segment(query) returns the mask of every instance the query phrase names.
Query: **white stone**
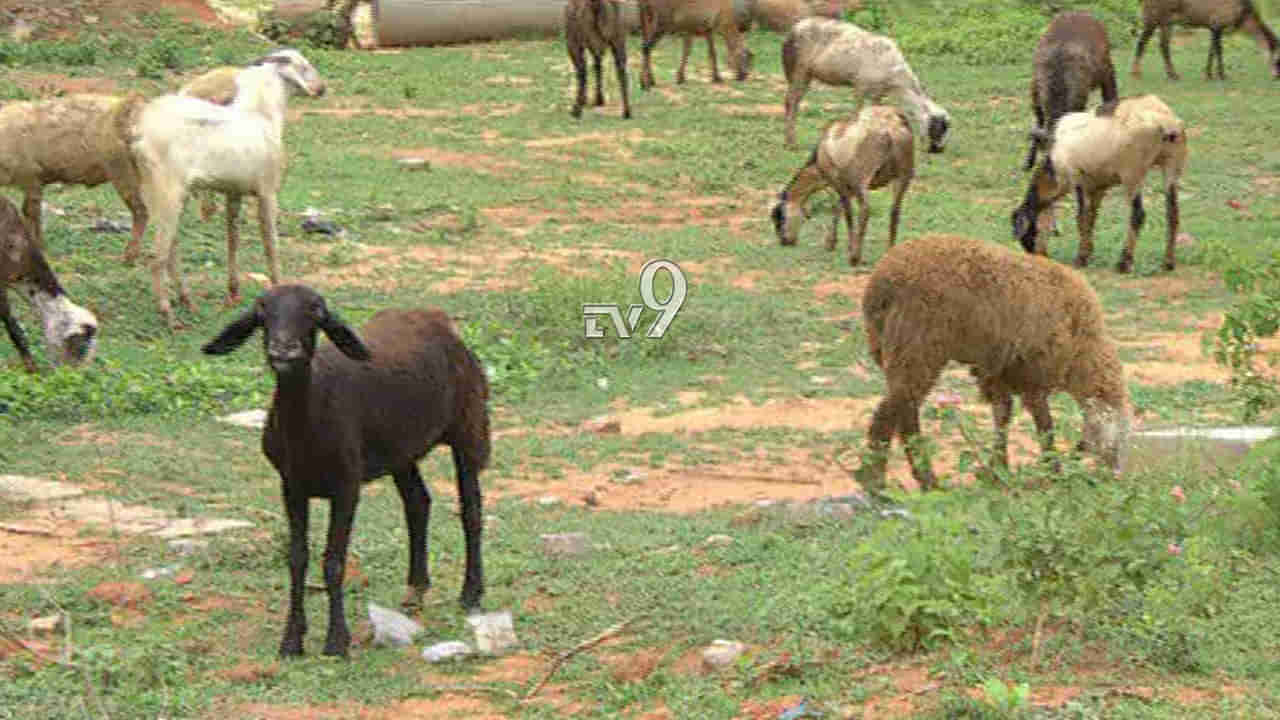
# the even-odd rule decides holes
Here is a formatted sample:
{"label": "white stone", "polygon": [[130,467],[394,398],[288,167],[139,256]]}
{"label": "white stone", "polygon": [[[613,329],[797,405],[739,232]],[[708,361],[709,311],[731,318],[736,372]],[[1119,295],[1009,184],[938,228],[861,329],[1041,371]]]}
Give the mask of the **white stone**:
{"label": "white stone", "polygon": [[552,495],[547,495],[539,498],[537,502],[540,506],[547,507],[558,505],[561,503],[561,499]]}
{"label": "white stone", "polygon": [[242,520],[218,518],[179,518],[170,521],[164,528],[150,532],[150,535],[161,538],[175,538],[196,535],[215,534],[234,529],[253,527],[252,523]]}
{"label": "white stone", "polygon": [[730,545],[734,543],[735,539],[731,536],[723,534],[716,534],[707,537],[703,542],[703,545],[707,547],[721,547]]}
{"label": "white stone", "polygon": [[746,651],[746,645],[740,642],[718,639],[702,651],[703,666],[710,670],[720,670],[733,664]]}
{"label": "white stone", "polygon": [[578,555],[586,553],[590,549],[587,534],[579,532],[568,533],[546,534],[540,535],[544,550],[550,555]]}
{"label": "white stone", "polygon": [[59,614],[32,619],[29,624],[29,628],[33,633],[42,634],[50,634],[59,630],[63,626],[64,617],[60,612]]}
{"label": "white stone", "polygon": [[470,646],[463,642],[457,641],[449,641],[435,644],[424,649],[422,657],[429,662],[437,663],[452,659],[464,657],[472,653]]}
{"label": "white stone", "polygon": [[393,647],[404,647],[411,644],[414,636],[423,631],[422,625],[399,612],[369,602],[368,607],[369,618],[374,630],[373,644],[377,645]]}
{"label": "white stone", "polygon": [[252,409],[223,416],[217,419],[223,422],[243,427],[254,429],[262,429],[265,425],[267,415],[267,411],[263,409]]}
{"label": "white stone", "polygon": [[516,645],[518,641],[514,632],[513,621],[510,611],[504,611],[483,614],[473,614],[467,618],[468,625],[472,628],[475,635],[475,646],[477,651],[484,654],[497,655]]}
{"label": "white stone", "polygon": [[0,475],[0,496],[16,500],[44,501],[78,496],[83,494],[83,490],[70,484],[28,476],[14,475]]}

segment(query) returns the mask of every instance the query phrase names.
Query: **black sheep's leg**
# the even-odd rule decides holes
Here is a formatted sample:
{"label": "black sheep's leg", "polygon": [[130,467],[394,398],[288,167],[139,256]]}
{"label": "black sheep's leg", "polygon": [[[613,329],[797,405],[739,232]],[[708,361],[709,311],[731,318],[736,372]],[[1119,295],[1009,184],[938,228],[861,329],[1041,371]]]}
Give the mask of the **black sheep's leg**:
{"label": "black sheep's leg", "polygon": [[36,372],[36,366],[29,349],[25,335],[17,320],[12,316],[7,293],[4,289],[0,287],[0,319],[2,319],[9,337],[13,343],[23,362],[25,368],[30,372]]}
{"label": "black sheep's leg", "polygon": [[323,654],[347,657],[350,644],[350,635],[345,619],[343,588],[345,565],[356,507],[358,501],[359,481],[358,473],[342,472],[337,481],[338,492],[331,500],[331,508],[324,560],[324,574],[329,603],[329,624]]}
{"label": "black sheep's leg", "polygon": [[461,605],[467,609],[477,608],[484,591],[484,585],[482,555],[482,500],[478,472],[470,461],[456,448],[451,448],[457,475],[458,494],[461,506],[461,521],[464,533],[466,550],[464,583],[460,598]]}
{"label": "black sheep's leg", "polygon": [[290,494],[287,480],[282,479],[284,504],[288,519],[290,538],[289,556],[290,584],[288,618],[278,653],[283,657],[303,655],[302,640],[306,632],[306,622],[304,602],[305,584],[308,561],[308,524],[309,498]]}
{"label": "black sheep's leg", "polygon": [[409,565],[407,581],[407,593],[401,605],[406,608],[420,607],[423,593],[430,587],[429,570],[427,563],[429,518],[432,499],[429,490],[425,485],[415,463],[392,474],[401,498],[408,532],[409,554]]}

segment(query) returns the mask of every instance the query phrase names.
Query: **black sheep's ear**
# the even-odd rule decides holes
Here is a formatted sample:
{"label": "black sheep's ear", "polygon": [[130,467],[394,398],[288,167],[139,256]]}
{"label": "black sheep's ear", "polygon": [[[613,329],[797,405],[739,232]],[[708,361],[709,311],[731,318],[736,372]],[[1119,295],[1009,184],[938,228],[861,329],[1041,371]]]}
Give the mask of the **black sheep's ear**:
{"label": "black sheep's ear", "polygon": [[347,325],[333,313],[327,311],[323,318],[318,322],[318,326],[336,347],[345,355],[357,361],[367,361],[372,358],[372,354],[353,329]]}
{"label": "black sheep's ear", "polygon": [[244,343],[261,325],[261,319],[255,307],[245,312],[225,327],[217,336],[202,347],[204,353],[212,355],[220,355],[228,353],[234,350]]}

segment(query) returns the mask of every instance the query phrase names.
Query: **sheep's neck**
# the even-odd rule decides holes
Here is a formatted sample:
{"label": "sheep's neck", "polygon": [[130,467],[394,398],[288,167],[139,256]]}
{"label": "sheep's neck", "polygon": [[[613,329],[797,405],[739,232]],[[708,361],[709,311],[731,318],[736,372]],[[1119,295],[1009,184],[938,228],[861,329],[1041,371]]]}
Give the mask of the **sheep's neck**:
{"label": "sheep's neck", "polygon": [[284,116],[287,106],[288,90],[283,80],[273,74],[266,76],[261,83],[254,88],[252,92],[240,92],[230,107],[248,113],[255,113],[267,119],[277,139],[282,138]]}
{"label": "sheep's neck", "polygon": [[277,376],[274,405],[282,436],[286,460],[290,467],[298,467],[298,462],[307,456],[307,447],[311,442],[309,417],[311,370],[309,366],[285,375]]}
{"label": "sheep's neck", "polygon": [[782,192],[782,200],[797,204],[803,207],[812,194],[826,186],[826,182],[817,166],[816,156],[794,175]]}

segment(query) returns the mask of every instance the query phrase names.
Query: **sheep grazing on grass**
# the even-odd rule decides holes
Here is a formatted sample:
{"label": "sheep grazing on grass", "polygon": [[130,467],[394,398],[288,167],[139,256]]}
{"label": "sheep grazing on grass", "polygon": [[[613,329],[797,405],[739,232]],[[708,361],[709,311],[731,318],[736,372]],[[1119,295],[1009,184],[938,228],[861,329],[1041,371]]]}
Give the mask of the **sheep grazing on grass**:
{"label": "sheep grazing on grass", "polygon": [[1217,77],[1225,81],[1222,52],[1222,37],[1225,32],[1241,29],[1253,36],[1266,55],[1268,65],[1274,78],[1280,78],[1280,46],[1274,33],[1261,18],[1255,5],[1251,0],[1141,0],[1143,29],[1136,45],[1131,73],[1134,78],[1141,76],[1141,60],[1146,44],[1158,26],[1160,33],[1160,48],[1169,80],[1178,80],[1179,76],[1173,67],[1170,54],[1171,25],[1175,23],[1208,28],[1211,34],[1211,42],[1205,68],[1206,79],[1213,79],[1213,58],[1217,57]]}
{"label": "sheep grazing on grass", "polygon": [[1100,300],[1080,273],[1044,258],[1018,253],[989,242],[957,236],[925,236],[889,250],[876,265],[863,296],[862,310],[871,356],[885,374],[887,388],[873,415],[869,432],[869,455],[858,472],[858,482],[872,493],[883,488],[888,449],[894,433],[898,435],[907,452],[914,479],[926,491],[937,486],[929,461],[917,441],[920,407],[946,365],[952,361],[968,365],[984,399],[992,406],[995,439],[991,460],[992,467],[1008,467],[1008,431],[1013,395],[1019,395],[1034,421],[1045,454],[1053,449],[1053,423],[1048,403],[1050,395],[1061,390],[1075,398],[1084,412],[1084,427],[1079,449],[1096,453],[1114,470],[1119,468],[1120,448],[1127,429],[1127,393],[1115,345],[1106,337]]}
{"label": "sheep grazing on grass", "polygon": [[1155,95],[1145,95],[1102,104],[1093,112],[1072,112],[1060,118],[1045,158],[1034,174],[1024,200],[1012,215],[1013,235],[1028,252],[1047,253],[1035,219],[1066,193],[1075,189],[1080,240],[1075,265],[1082,267],[1088,264],[1093,248],[1093,232],[1098,210],[1107,189],[1123,184],[1132,209],[1125,249],[1115,268],[1120,272],[1131,271],[1137,239],[1145,218],[1141,195],[1143,182],[1151,167],[1161,167],[1165,187],[1167,240],[1163,269],[1172,270],[1175,266],[1175,244],[1179,221],[1177,186],[1186,165],[1188,149],[1184,123]]}
{"label": "sheep grazing on grass", "polygon": [[[490,455],[487,379],[482,365],[458,336],[448,316],[440,310],[384,310],[375,314],[358,334],[331,312],[321,296],[305,286],[283,285],[272,288],[202,348],[206,354],[225,354],[240,346],[260,327],[263,332],[266,359],[276,377],[276,388],[261,442],[265,454],[280,475],[290,534],[290,598],[288,620],[279,650],[282,656],[301,655],[306,622],[303,602],[308,558],[308,503],[314,497],[330,499],[330,517],[323,571],[329,598],[329,624],[324,654],[346,656],[351,643],[343,608],[343,576],[360,484],[391,473],[402,500],[409,538],[408,605],[417,605],[430,584],[427,562],[427,531],[432,500],[416,465],[437,445],[450,445],[456,472],[465,542],[465,577],[460,600],[465,608],[477,608],[484,588],[481,553],[482,510],[479,476]],[[316,347],[318,329],[333,343]]]}
{"label": "sheep grazing on grass", "polygon": [[110,181],[130,211],[132,218],[132,234],[125,251],[126,263],[134,259],[148,221],[148,214],[139,189],[139,177],[129,146],[135,121],[145,101],[141,94],[132,93],[124,97],[88,94],[77,94],[48,100],[8,103],[0,107],[0,185],[19,187],[24,193],[23,211],[36,244],[43,245],[42,210],[42,187],[52,183],[75,184],[91,187]]}
{"label": "sheep grazing on grass", "polygon": [[606,47],[612,52],[622,99],[622,118],[631,118],[627,73],[626,42],[626,27],[623,21],[621,3],[617,0],[569,0],[565,8],[565,30],[568,53],[575,69],[577,92],[571,115],[578,119],[587,100],[587,68],[585,52],[591,51],[596,79],[595,106],[604,106],[602,58]]}
{"label": "sheep grazing on grass", "polygon": [[684,36],[681,62],[676,74],[676,84],[685,83],[687,62],[695,35],[705,36],[707,40],[713,83],[723,82],[716,61],[714,34],[723,36],[738,81],[747,80],[755,57],[746,46],[735,14],[733,0],[640,0],[640,16],[643,41],[642,45],[643,63],[641,82],[642,89],[651,89],[655,84],[651,61],[651,51],[664,34],[675,32]]}
{"label": "sheep grazing on grass", "polygon": [[798,21],[787,34],[782,47],[782,62],[788,85],[785,101],[785,146],[796,148],[795,122],[800,103],[813,79],[832,85],[852,87],[859,104],[868,98],[875,103],[890,99],[901,105],[914,122],[916,131],[929,139],[928,152],[943,152],[949,128],[949,114],[929,97],[893,40],[866,31],[850,23],[824,18],[810,17]]}
{"label": "sheep grazing on grass", "polygon": [[317,97],[325,92],[324,80],[298,51],[285,49],[265,57],[236,75],[237,92],[230,106],[220,106],[192,97],[165,95],[147,103],[137,124],[137,137],[132,146],[139,165],[143,197],[155,220],[155,243],[150,261],[153,289],[160,311],[172,328],[178,326],[169,300],[170,276],[177,282],[180,303],[190,308],[190,295],[177,263],[176,230],[187,193],[194,189],[210,189],[223,193],[227,199],[228,285],[229,303],[238,299],[239,280],[236,258],[238,235],[237,219],[242,195],[255,195],[258,200],[258,217],[272,284],[280,283],[280,271],[275,249],[277,200],[285,169],[283,129],[288,96],[293,90]]}
{"label": "sheep grazing on grass", "polygon": [[0,318],[26,369],[35,373],[36,367],[22,329],[12,314],[8,297],[8,288],[14,287],[27,296],[42,318],[46,340],[47,352],[53,364],[79,365],[88,362],[94,354],[98,325],[97,320],[91,312],[71,302],[56,278],[30,228],[20,215],[18,209],[7,199],[0,196]]}
{"label": "sheep grazing on grass", "polygon": [[[834,250],[841,214],[845,219],[849,234],[849,259],[851,266],[860,263],[862,245],[869,217],[869,191],[892,183],[894,192],[889,227],[889,247],[896,243],[902,200],[914,175],[914,138],[906,116],[900,109],[888,106],[870,106],[862,109],[856,117],[829,123],[809,159],[781,192],[771,215],[780,242],[784,245],[795,245],[801,224],[807,219],[805,204],[813,193],[827,187],[835,189],[840,200],[826,244],[828,250]],[[850,197],[857,198],[860,207],[859,220],[856,233],[853,226]]]}
{"label": "sheep grazing on grass", "polygon": [[1100,89],[1103,101],[1110,102],[1117,99],[1116,79],[1105,26],[1090,14],[1083,12],[1064,12],[1055,16],[1041,37],[1033,56],[1033,75],[1030,92],[1037,133],[1033,132],[1024,168],[1029,171],[1034,165],[1041,137],[1052,137],[1058,119],[1066,113],[1086,110],[1089,94],[1096,88]]}

